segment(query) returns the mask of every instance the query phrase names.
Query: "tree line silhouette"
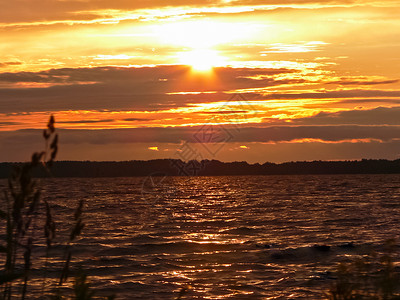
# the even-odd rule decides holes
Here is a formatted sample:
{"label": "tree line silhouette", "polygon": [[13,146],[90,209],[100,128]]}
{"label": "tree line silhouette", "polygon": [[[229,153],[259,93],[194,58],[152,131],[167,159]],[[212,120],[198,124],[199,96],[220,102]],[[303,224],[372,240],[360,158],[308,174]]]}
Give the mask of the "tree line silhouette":
{"label": "tree line silhouette", "polygon": [[[37,168],[34,172],[34,177],[124,177],[147,176],[153,174],[165,176],[172,176],[193,175],[197,176],[248,175],[280,175],[313,174],[393,174],[400,173],[400,159],[395,160],[375,159],[365,159],[353,161],[307,161],[287,162],[278,164],[269,162],[262,164],[257,163],[251,164],[244,162],[223,162],[216,160],[209,160],[184,162],[180,160],[166,159],[156,159],[158,160],[138,161],[106,161],[102,162],[90,161],[58,161],[54,162],[50,175],[46,168]],[[23,163],[0,163],[0,178],[7,178],[14,167]]]}

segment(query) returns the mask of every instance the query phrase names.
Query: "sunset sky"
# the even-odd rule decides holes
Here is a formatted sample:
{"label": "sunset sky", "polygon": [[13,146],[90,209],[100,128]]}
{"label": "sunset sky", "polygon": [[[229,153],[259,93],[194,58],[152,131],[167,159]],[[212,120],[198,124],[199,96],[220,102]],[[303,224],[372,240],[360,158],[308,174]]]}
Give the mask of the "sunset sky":
{"label": "sunset sky", "polygon": [[0,161],[22,161],[28,159],[32,150],[40,150],[43,146],[40,129],[44,128],[50,114],[54,114],[60,137],[59,160],[127,160],[164,158],[236,160],[261,163],[303,160],[337,160],[371,158],[400,159],[400,0],[335,0],[327,1],[297,0],[278,1],[272,0],[205,1],[197,0],[174,1],[146,0],[0,0]]}

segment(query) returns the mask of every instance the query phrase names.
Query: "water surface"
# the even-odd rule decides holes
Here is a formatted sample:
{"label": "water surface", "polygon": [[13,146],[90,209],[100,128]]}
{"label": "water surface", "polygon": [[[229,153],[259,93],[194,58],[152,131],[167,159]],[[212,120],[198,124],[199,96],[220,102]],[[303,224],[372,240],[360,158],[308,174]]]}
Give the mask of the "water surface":
{"label": "water surface", "polygon": [[[399,237],[400,201],[400,175],[312,175],[306,176],[252,176],[137,178],[50,179],[42,181],[44,188],[44,197],[53,204],[61,228],[80,199],[85,199],[84,219],[86,224],[83,235],[74,247],[74,269],[79,265],[89,273],[92,285],[107,294],[114,293],[121,299],[175,299],[183,286],[188,290],[183,299],[321,299],[325,290],[331,283],[333,266],[339,261],[367,253],[373,249],[379,251],[386,239]],[[319,246],[330,246],[329,250]]]}

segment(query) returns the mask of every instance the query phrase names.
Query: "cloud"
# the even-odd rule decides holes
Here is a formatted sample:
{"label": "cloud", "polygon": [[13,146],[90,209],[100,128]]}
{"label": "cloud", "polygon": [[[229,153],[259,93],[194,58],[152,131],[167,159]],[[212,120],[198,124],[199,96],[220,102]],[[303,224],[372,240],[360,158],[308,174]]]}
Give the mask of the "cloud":
{"label": "cloud", "polygon": [[[373,21],[391,18],[397,19],[397,12],[393,10],[397,4],[395,0],[375,0],[357,1],[337,0],[327,1],[323,0],[315,1],[292,0],[288,1],[268,0],[246,0],[230,1],[192,0],[188,1],[178,0],[166,2],[162,0],[150,1],[141,0],[137,1],[117,0],[113,1],[103,0],[82,1],[76,0],[67,1],[47,0],[14,0],[4,2],[0,11],[0,26],[8,30],[15,28],[30,27],[37,28],[41,26],[97,26],[101,25],[112,26],[118,23],[172,20],[183,18],[234,16],[255,17],[268,14],[272,18],[275,14],[302,11],[307,14],[318,9],[328,9],[341,16],[341,22],[346,21],[345,9],[355,7],[360,10],[364,7],[375,12],[371,17]],[[353,20],[360,15],[356,14],[348,18]],[[388,11],[376,13],[389,7]]]}
{"label": "cloud", "polygon": [[[299,77],[298,70],[266,68],[239,68],[225,67],[215,68],[212,78],[191,72],[189,67],[178,65],[162,65],[151,67],[107,67],[85,68],[65,68],[34,72],[6,72],[0,73],[0,84],[7,87],[0,88],[0,113],[51,112],[76,110],[119,111],[156,111],[183,107],[195,104],[214,102],[225,102],[229,100],[235,90],[240,89],[245,99],[256,101],[271,100],[275,101],[305,99],[329,99],[329,104],[342,103],[362,105],[368,103],[375,103],[392,104],[400,102],[400,91],[392,90],[365,90],[359,89],[327,91],[323,90],[312,92],[282,92],[282,88],[286,86],[290,87],[300,82],[307,83],[306,79],[290,79],[292,75]],[[274,92],[261,93],[257,90],[279,86]],[[217,110],[198,112],[204,114],[218,114]],[[25,84],[36,84],[36,87],[24,88]],[[311,120],[297,120],[306,124]],[[317,122],[321,121],[322,117],[313,119]],[[321,103],[314,105],[321,110]],[[134,119],[124,121],[141,121]],[[289,79],[278,79],[282,76]],[[310,108],[312,103],[305,105]],[[380,124],[377,120],[374,124]]]}
{"label": "cloud", "polygon": [[198,113],[203,114],[209,114],[213,115],[214,114],[218,115],[225,114],[240,114],[247,113],[247,111],[243,110],[235,110],[237,111],[233,110],[226,111],[220,110],[222,111],[203,111]]}
{"label": "cloud", "polygon": [[364,80],[349,80],[343,79],[345,80],[342,80],[327,82],[327,84],[331,84],[348,85],[374,85],[387,84],[391,84],[399,82],[399,80],[370,80],[372,81]]}
{"label": "cloud", "polygon": [[[166,2],[162,0],[147,1],[143,0],[130,1],[122,0],[116,0],[112,1],[104,0],[87,1],[71,0],[67,1],[43,0],[15,0],[2,3],[2,9],[0,12],[0,20],[5,23],[18,22],[50,21],[61,20],[69,21],[78,20],[89,20],[99,18],[112,18],[121,11],[127,11],[134,12],[138,10],[158,10],[168,8],[204,8],[205,12],[210,7],[231,9],[234,7],[251,7],[257,9],[283,7],[304,7],[308,8],[345,6],[346,7],[360,5],[360,1],[336,0],[327,1],[325,0],[292,0],[283,2],[278,0],[244,0],[222,1],[200,0],[174,0]],[[383,0],[379,1],[373,0],[362,1],[362,5],[374,4],[378,6],[386,6],[395,5],[397,1]]]}
{"label": "cloud", "polygon": [[6,67],[9,66],[21,65],[24,63],[16,61],[12,61],[10,62],[0,62],[0,68]]}
{"label": "cloud", "polygon": [[36,73],[30,72],[25,72],[13,73],[9,72],[11,73],[0,73],[0,82],[19,83],[33,82],[38,83],[58,83],[65,82],[69,79],[67,78],[69,77],[60,75],[58,76],[50,75],[49,72],[40,72]]}
{"label": "cloud", "polygon": [[[313,92],[305,92],[285,93],[263,94],[256,95],[258,99],[272,100],[275,99],[337,99],[342,98],[346,101],[350,101],[346,98],[368,98],[387,97],[385,98],[393,97],[400,98],[400,91],[394,90],[368,90],[356,89],[347,90],[329,91],[324,90]],[[357,100],[353,99],[351,100]]]}
{"label": "cloud", "polygon": [[[217,145],[212,143],[212,139],[207,143],[200,143],[193,136],[204,133],[204,127],[176,128],[146,128],[103,130],[58,130],[59,136],[60,154],[59,159],[87,160],[116,160],[167,158],[177,158],[178,149],[182,149],[183,141],[188,140],[194,148],[201,152],[204,158],[213,158],[226,161],[239,160],[245,160],[253,162],[328,159],[391,158],[397,158],[400,152],[400,126],[365,126],[347,125],[305,126],[276,126],[265,128],[246,127],[239,130],[235,127],[227,127],[221,131],[219,127],[214,127],[213,133],[230,132],[231,138]],[[22,161],[28,158],[33,150],[42,149],[41,130],[21,130],[12,132],[0,132],[0,146],[1,161]],[[172,151],[149,151],[149,147],[156,147],[160,150],[168,148]],[[211,155],[206,149],[217,149],[216,156]],[[246,145],[247,149],[243,150],[242,145]]]}
{"label": "cloud", "polygon": [[379,107],[372,109],[342,111],[333,113],[327,112],[321,112],[311,117],[304,118],[300,118],[292,120],[292,124],[307,124],[320,125],[347,124],[370,125],[400,125],[400,107]]}
{"label": "cloud", "polygon": [[[262,128],[251,127],[239,128],[230,126],[207,126],[155,128],[113,129],[101,130],[84,130],[60,129],[60,143],[77,145],[85,143],[100,145],[111,144],[142,143],[170,143],[179,144],[183,141],[188,141],[194,143],[203,143],[212,144],[216,141],[227,142],[236,142],[242,144],[255,142],[262,143],[274,143],[301,140],[317,140],[331,142],[355,140],[368,140],[366,139],[385,141],[400,139],[400,126],[390,126],[378,125],[374,126],[342,125],[311,126],[307,125],[299,126],[274,126]],[[20,130],[12,132],[0,132],[0,139],[1,143],[29,143],[40,137],[41,130]]]}
{"label": "cloud", "polygon": [[116,120],[112,119],[104,119],[102,120],[83,120],[65,121],[58,121],[59,124],[79,124],[84,123],[82,124],[93,123],[104,123],[113,122]]}
{"label": "cloud", "polygon": [[318,41],[311,41],[313,42],[308,42],[292,44],[288,44],[276,43],[271,45],[265,50],[259,52],[262,53],[297,53],[310,52],[319,51],[321,50],[321,46],[325,45],[326,43]]}
{"label": "cloud", "polygon": [[7,127],[11,125],[20,125],[21,123],[9,121],[1,121],[0,123],[0,127]]}
{"label": "cloud", "polygon": [[[63,82],[71,84],[78,82],[82,83],[86,82],[90,83],[94,82],[106,84],[109,83],[128,82],[136,88],[140,86],[144,83],[148,83],[164,86],[172,81],[177,88],[173,88],[165,92],[181,91],[185,91],[184,87],[188,84],[195,89],[203,88],[208,90],[211,89],[218,89],[218,84],[228,85],[232,87],[242,82],[247,83],[253,82],[257,87],[260,82],[268,82],[268,78],[264,79],[254,79],[255,76],[270,76],[297,72],[298,71],[283,68],[279,69],[265,68],[240,68],[222,67],[214,68],[214,76],[220,81],[210,80],[209,75],[199,74],[190,74],[190,67],[182,65],[162,65],[151,67],[107,67],[85,68],[71,68],[53,69],[45,71],[35,72],[0,73],[0,81],[7,82],[39,82],[55,83]],[[192,90],[190,87],[185,90]]]}
{"label": "cloud", "polygon": [[396,126],[368,126],[348,125],[328,126],[276,126],[264,128],[242,128],[234,137],[235,141],[242,142],[276,142],[289,141],[301,139],[317,139],[325,141],[336,141],[356,139],[373,139],[385,141],[391,140],[400,137],[400,127]]}
{"label": "cloud", "polygon": [[[43,87],[28,88],[12,87],[0,89],[0,113],[43,111],[74,110],[99,110],[103,109],[118,110],[155,110],[183,106],[189,103],[195,103],[223,100],[229,97],[222,92],[234,90],[238,88],[244,89],[285,85],[299,81],[290,79],[280,80],[274,79],[274,75],[289,74],[296,72],[288,69],[238,68],[216,68],[213,79],[200,74],[191,74],[188,66],[156,66],[154,67],[130,68],[114,67],[53,69],[48,71],[34,72],[0,73],[0,82],[22,85],[28,83],[47,84]],[[217,94],[205,94],[189,95],[172,93],[191,92],[202,93],[216,90]],[[262,79],[254,78],[262,75]]]}
{"label": "cloud", "polygon": [[126,121],[133,121],[131,122],[138,121],[151,121],[155,119],[147,118],[125,118],[121,120]]}

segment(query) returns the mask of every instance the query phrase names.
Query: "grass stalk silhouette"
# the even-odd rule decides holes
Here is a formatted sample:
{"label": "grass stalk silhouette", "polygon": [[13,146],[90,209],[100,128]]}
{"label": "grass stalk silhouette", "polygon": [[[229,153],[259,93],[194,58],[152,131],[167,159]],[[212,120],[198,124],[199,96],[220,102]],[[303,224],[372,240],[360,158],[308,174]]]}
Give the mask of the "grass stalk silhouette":
{"label": "grass stalk silhouette", "polygon": [[[4,191],[3,200],[0,205],[0,220],[4,234],[0,235],[0,262],[4,266],[0,271],[0,286],[1,290],[0,299],[8,300],[15,298],[25,299],[40,296],[32,293],[29,289],[33,283],[31,275],[33,262],[40,263],[39,257],[34,257],[34,250],[44,239],[46,248],[44,264],[35,267],[43,274],[41,290],[41,297],[56,299],[67,299],[59,289],[68,280],[71,261],[71,244],[81,233],[84,226],[82,214],[84,204],[81,199],[73,216],[73,224],[65,248],[63,266],[58,280],[47,279],[48,262],[51,258],[50,253],[57,233],[56,226],[50,203],[46,200],[41,201],[41,191],[37,180],[32,179],[32,172],[37,168],[43,168],[49,172],[58,152],[58,135],[55,128],[55,118],[51,116],[46,128],[43,132],[43,137],[45,141],[45,149],[40,152],[34,152],[29,162],[21,165],[17,165],[8,181],[8,188]],[[72,292],[73,298],[85,300],[93,298],[94,292],[90,290],[86,275],[83,273],[75,278]],[[50,289],[46,291],[46,285],[51,282]]]}

